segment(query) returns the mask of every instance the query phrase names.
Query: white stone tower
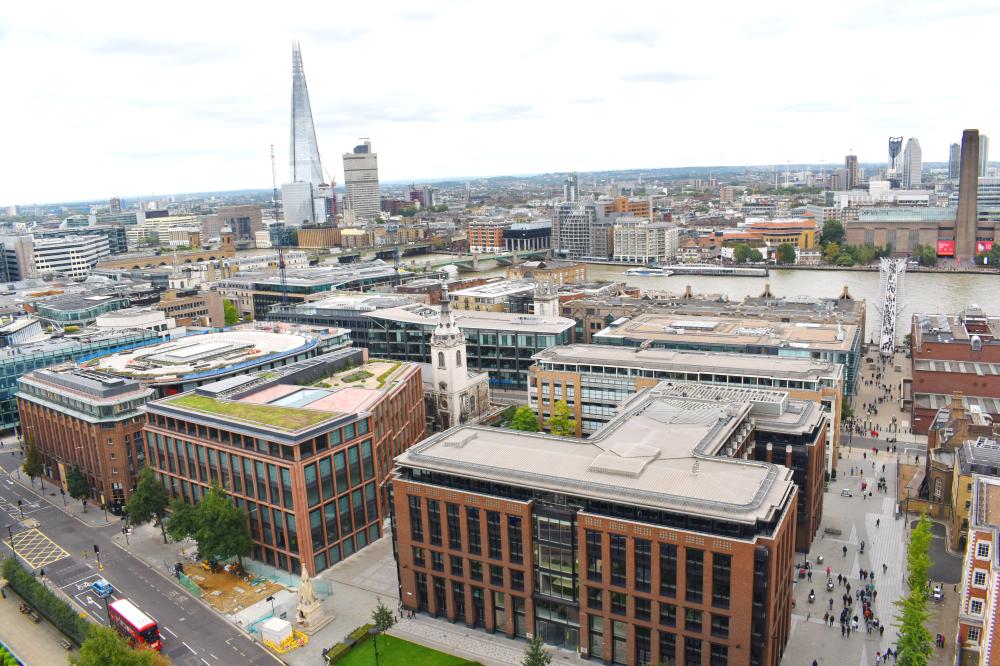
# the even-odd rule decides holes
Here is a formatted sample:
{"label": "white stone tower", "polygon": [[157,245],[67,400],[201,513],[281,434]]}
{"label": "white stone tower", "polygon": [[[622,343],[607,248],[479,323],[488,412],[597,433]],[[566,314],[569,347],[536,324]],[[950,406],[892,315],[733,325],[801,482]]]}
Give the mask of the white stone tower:
{"label": "white stone tower", "polygon": [[[468,376],[465,338],[455,319],[450,307],[450,298],[446,284],[442,284],[440,320],[432,334],[431,343],[431,359],[433,386],[436,391],[453,394],[465,387]],[[448,410],[452,416],[451,423],[458,423],[459,407],[456,400],[448,400]]]}

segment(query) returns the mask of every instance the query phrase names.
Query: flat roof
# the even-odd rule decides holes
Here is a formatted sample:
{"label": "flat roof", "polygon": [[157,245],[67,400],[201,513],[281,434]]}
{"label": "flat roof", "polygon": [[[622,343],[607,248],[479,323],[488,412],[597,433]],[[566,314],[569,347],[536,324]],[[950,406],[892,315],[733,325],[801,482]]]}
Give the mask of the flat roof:
{"label": "flat roof", "polygon": [[460,426],[432,436],[401,454],[396,460],[400,466],[431,470],[592,498],[745,523],[768,520],[783,508],[795,487],[790,469],[775,464],[717,456],[749,417],[751,403],[661,395],[646,390],[627,403],[618,416],[586,440],[479,426]]}
{"label": "flat roof", "polygon": [[1000,342],[1000,318],[986,315],[978,306],[972,305],[957,315],[914,313],[912,321],[919,334],[919,340],[914,340],[915,344],[928,342],[969,344],[973,335],[978,336],[982,344],[995,344]]}
{"label": "flat roof", "polygon": [[850,351],[858,328],[857,324],[840,324],[809,322],[784,322],[752,318],[714,315],[702,317],[686,314],[662,313],[641,313],[617,326],[609,326],[593,336],[598,339],[622,338],[692,344],[699,343],[723,345],[740,345],[825,350]]}
{"label": "flat roof", "polygon": [[[452,309],[457,324],[464,329],[508,330],[529,333],[556,334],[572,328],[575,324],[574,320],[557,316],[542,316],[496,312]],[[408,306],[376,310],[365,314],[369,317],[412,323],[424,324],[429,327],[435,327],[440,321],[440,305],[413,304]]]}
{"label": "flat roof", "polygon": [[297,431],[337,417],[335,412],[261,404],[240,400],[234,401],[215,398],[190,392],[162,400],[164,404],[183,409],[208,414],[229,420],[291,432]]}
{"label": "flat roof", "polygon": [[128,377],[135,377],[146,382],[177,379],[187,374],[221,370],[239,363],[254,360],[263,361],[267,358],[291,352],[310,343],[312,339],[302,334],[283,333],[253,330],[234,330],[225,332],[186,336],[169,342],[114,354],[93,361],[90,368]]}
{"label": "flat roof", "polygon": [[[937,410],[950,407],[954,395],[947,394],[916,392],[913,395],[914,407]],[[966,407],[978,407],[983,413],[992,414],[1000,414],[1000,398],[987,396],[976,396],[962,395],[961,399]]]}
{"label": "flat roof", "polygon": [[973,374],[980,376],[993,376],[1000,375],[1000,363],[993,363],[966,361],[928,359],[914,359],[914,369],[919,371],[952,373]]}
{"label": "flat roof", "polygon": [[536,286],[535,281],[525,280],[502,280],[491,282],[450,292],[452,297],[467,297],[490,298],[497,298],[525,292],[533,292]]}
{"label": "flat roof", "polygon": [[972,509],[970,513],[972,527],[992,529],[1000,528],[1000,479],[995,477],[975,475],[973,486]]}
{"label": "flat roof", "polygon": [[761,375],[811,380],[842,376],[844,370],[840,364],[810,358],[716,352],[703,352],[654,348],[640,349],[608,345],[572,344],[552,347],[535,354],[532,358],[546,363],[589,364],[659,370],[713,371],[751,375]]}

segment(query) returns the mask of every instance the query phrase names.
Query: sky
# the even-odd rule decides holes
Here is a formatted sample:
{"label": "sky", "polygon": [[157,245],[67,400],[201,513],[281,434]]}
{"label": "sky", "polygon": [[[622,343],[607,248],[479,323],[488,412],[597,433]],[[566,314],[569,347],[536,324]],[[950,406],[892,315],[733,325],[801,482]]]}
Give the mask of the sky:
{"label": "sky", "polygon": [[743,2],[457,2],[255,2],[85,3],[80,2],[9,2],[0,16],[0,205],[271,187],[270,145],[275,145],[279,185],[288,179],[292,40],[300,41],[324,167],[341,184],[343,154],[365,137],[372,139],[382,181],[681,166],[810,163],[839,164],[853,150],[862,162],[885,161],[889,135],[919,138],[925,161],[943,161],[965,127],[1000,131],[995,43],[1000,17],[1000,2]]}

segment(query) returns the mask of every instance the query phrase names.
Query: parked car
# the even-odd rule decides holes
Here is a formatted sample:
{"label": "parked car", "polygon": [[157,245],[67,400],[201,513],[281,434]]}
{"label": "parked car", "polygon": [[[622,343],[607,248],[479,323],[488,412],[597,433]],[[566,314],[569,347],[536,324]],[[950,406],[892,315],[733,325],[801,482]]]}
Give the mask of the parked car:
{"label": "parked car", "polygon": [[933,586],[932,599],[936,602],[943,600],[943,585],[940,583],[938,583]]}

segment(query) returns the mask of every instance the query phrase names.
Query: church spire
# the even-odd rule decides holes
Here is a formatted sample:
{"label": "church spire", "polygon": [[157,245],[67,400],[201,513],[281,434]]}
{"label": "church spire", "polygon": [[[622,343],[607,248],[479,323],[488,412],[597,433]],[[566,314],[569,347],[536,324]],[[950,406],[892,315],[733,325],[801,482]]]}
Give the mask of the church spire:
{"label": "church spire", "polygon": [[433,332],[432,340],[432,344],[437,345],[453,345],[457,342],[464,341],[464,337],[455,320],[454,314],[451,309],[450,304],[450,298],[448,290],[448,284],[443,282],[441,292],[441,305],[439,321]]}

